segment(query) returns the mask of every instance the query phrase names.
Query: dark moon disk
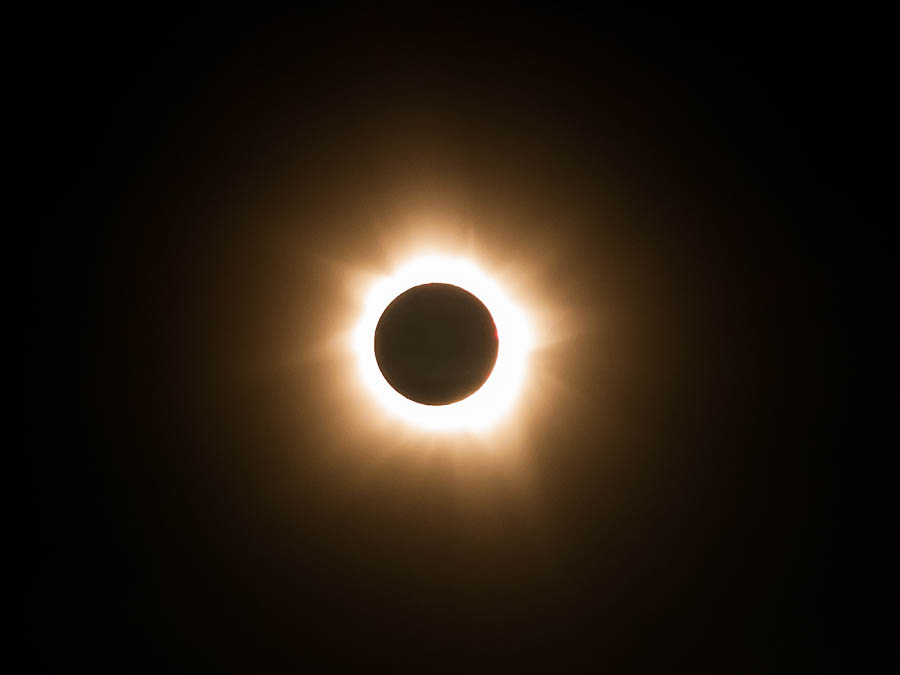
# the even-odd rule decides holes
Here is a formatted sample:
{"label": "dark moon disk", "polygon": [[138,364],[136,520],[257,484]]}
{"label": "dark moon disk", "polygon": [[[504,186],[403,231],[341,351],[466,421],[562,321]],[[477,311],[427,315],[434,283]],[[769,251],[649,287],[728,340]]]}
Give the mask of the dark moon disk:
{"label": "dark moon disk", "polygon": [[498,354],[498,337],[492,315],[480,300],[460,287],[443,283],[431,283],[413,287],[396,297],[387,307],[380,318],[375,331],[374,346],[377,363],[387,382],[404,397],[426,405],[444,405],[460,401],[478,390],[491,374]]}

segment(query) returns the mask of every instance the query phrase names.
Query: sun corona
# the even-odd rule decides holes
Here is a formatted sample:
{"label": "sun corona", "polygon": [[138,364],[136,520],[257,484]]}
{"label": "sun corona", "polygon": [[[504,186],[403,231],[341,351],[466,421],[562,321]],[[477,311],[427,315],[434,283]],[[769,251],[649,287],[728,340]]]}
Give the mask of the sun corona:
{"label": "sun corona", "polygon": [[[528,354],[533,344],[532,328],[526,315],[501,286],[470,260],[437,255],[423,255],[407,261],[390,275],[377,279],[369,288],[364,300],[363,312],[353,332],[352,343],[363,384],[387,414],[416,427],[436,431],[486,431],[508,413],[515,403],[526,375]],[[498,337],[497,359],[491,374],[481,387],[465,399],[446,405],[425,405],[406,398],[391,387],[379,369],[373,345],[376,327],[383,312],[396,297],[412,287],[429,283],[442,283],[455,285],[476,296],[487,308],[494,320]]]}

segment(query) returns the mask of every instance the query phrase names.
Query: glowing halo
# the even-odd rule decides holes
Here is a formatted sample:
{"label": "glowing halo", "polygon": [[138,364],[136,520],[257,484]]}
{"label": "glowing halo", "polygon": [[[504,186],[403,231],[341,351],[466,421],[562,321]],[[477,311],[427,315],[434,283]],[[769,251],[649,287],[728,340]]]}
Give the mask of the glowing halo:
{"label": "glowing halo", "polygon": [[[363,313],[353,332],[353,348],[357,355],[359,372],[364,384],[389,415],[399,418],[414,426],[437,431],[482,431],[493,425],[511,409],[517,398],[526,374],[527,358],[533,343],[532,331],[527,316],[509,297],[504,289],[469,260],[437,255],[416,257],[402,265],[392,275],[376,279],[366,294]],[[377,324],[384,310],[397,296],[412,287],[426,283],[444,283],[456,285],[478,297],[492,315],[498,333],[498,355],[492,372],[482,387],[466,398],[454,403],[438,406],[421,404],[406,398],[391,387],[379,370],[374,351],[374,335]]]}

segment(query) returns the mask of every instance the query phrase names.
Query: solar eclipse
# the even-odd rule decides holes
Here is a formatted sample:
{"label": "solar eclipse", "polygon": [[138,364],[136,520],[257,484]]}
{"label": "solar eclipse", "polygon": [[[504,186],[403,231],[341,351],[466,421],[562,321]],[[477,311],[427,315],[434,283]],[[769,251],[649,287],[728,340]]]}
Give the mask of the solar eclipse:
{"label": "solar eclipse", "polygon": [[427,255],[409,260],[395,272],[374,282],[368,291],[362,315],[352,336],[362,382],[388,415],[429,430],[487,430],[512,409],[526,375],[527,356],[534,342],[531,324],[526,315],[501,285],[468,259],[437,255]]}
{"label": "solar eclipse", "polygon": [[[290,15],[35,13],[16,79],[26,100],[23,166],[33,227],[16,227],[13,250],[28,268],[15,278],[25,312],[13,325],[23,337],[25,441],[12,443],[35,475],[15,477],[33,580],[28,581],[29,660],[37,673],[83,669],[279,673],[288,670],[415,670],[635,671],[681,668],[695,672],[828,670],[844,643],[841,617],[871,617],[862,599],[879,597],[875,501],[846,498],[854,486],[867,489],[871,463],[827,450],[844,417],[829,414],[841,326],[864,326],[865,296],[850,293],[854,261],[872,246],[840,167],[860,164],[838,151],[860,147],[849,113],[860,108],[854,69],[826,16],[742,16],[643,13],[636,24],[589,12],[375,12],[303,10]],[[859,560],[862,574],[847,574],[842,557]]]}

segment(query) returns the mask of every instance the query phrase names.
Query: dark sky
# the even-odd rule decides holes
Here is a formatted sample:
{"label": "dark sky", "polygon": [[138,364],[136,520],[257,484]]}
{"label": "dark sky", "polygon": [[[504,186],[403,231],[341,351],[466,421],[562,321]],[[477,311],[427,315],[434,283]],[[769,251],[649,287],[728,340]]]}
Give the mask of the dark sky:
{"label": "dark sky", "polygon": [[[44,670],[272,672],[323,663],[422,671],[465,668],[551,672],[799,672],[845,659],[834,609],[851,593],[835,589],[836,457],[822,450],[835,422],[825,414],[828,297],[836,281],[834,214],[848,206],[835,166],[847,148],[837,129],[851,74],[840,42],[809,17],[556,15],[510,11],[499,15],[366,13],[210,16],[72,15],[33,24],[26,62],[33,166],[49,195],[34,205],[52,224],[39,232],[33,286],[41,295],[35,320],[48,337],[32,494],[37,556],[28,611],[35,657]],[[557,386],[528,394],[515,455],[528,487],[509,479],[497,462],[465,459],[461,468],[423,438],[398,445],[391,430],[366,432],[366,397],[343,401],[351,366],[317,352],[353,313],[353,273],[384,268],[406,236],[427,238],[435,222],[460,224],[493,264],[511,273],[560,324],[543,328],[559,338],[535,354],[535,369]]]}

